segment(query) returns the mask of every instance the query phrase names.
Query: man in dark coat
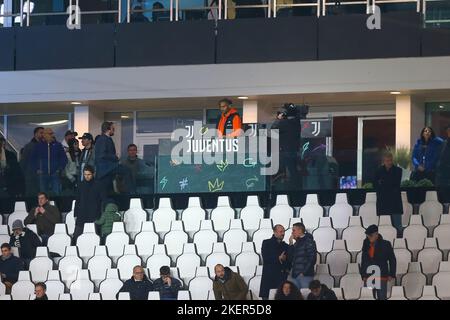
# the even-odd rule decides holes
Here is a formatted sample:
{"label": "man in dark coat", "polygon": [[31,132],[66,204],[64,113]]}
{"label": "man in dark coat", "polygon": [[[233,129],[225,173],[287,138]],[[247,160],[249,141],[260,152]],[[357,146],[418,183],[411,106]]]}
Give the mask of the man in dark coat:
{"label": "man in dark coat", "polygon": [[367,228],[366,232],[367,238],[363,241],[361,264],[360,270],[361,276],[366,286],[374,286],[374,296],[379,300],[387,300],[387,286],[389,281],[395,279],[396,275],[396,258],[391,243],[388,241],[383,239],[382,235],[378,233],[378,228],[376,225],[372,225]]}
{"label": "man in dark coat", "polygon": [[377,194],[377,200],[376,205],[377,211],[377,215],[390,215],[391,217],[392,224],[397,230],[398,237],[401,237],[403,229],[402,224],[403,205],[402,203],[400,185],[401,187],[402,169],[393,164],[393,157],[391,153],[386,153],[383,157],[383,165],[377,169],[373,184]]}
{"label": "man in dark coat", "polygon": [[12,228],[13,234],[11,235],[9,244],[13,247],[17,247],[19,251],[19,256],[23,259],[25,263],[25,267],[28,269],[29,264],[32,259],[35,258],[36,252],[36,248],[42,245],[40,240],[38,236],[32,231],[27,228],[24,228],[23,224],[21,220],[17,220],[13,222]]}
{"label": "man in dark coat", "polygon": [[[442,193],[445,195],[450,196],[450,138],[450,125],[446,129],[447,135],[447,140],[443,143],[442,147],[442,151],[441,151],[437,168],[436,177],[436,186],[441,187],[439,188],[443,188],[448,191]],[[443,201],[448,202],[449,200],[448,198]]]}
{"label": "man in dark coat", "polygon": [[[312,235],[306,232],[306,229],[303,223],[295,223],[292,228],[292,234],[289,240],[289,246],[290,244],[288,255],[289,259],[292,263],[291,276],[293,281],[299,289],[305,288],[309,288],[310,283],[314,277],[314,268],[317,257],[317,251],[316,244]],[[293,242],[295,238],[295,245]]]}
{"label": "man in dark coat", "polygon": [[213,282],[213,290],[216,300],[247,300],[248,287],[244,280],[239,274],[232,271],[231,269],[220,264],[217,264],[214,269],[216,274],[215,278]]}
{"label": "man in dark coat", "polygon": [[310,284],[309,288],[311,291],[307,298],[307,300],[337,300],[336,294],[335,294],[333,290],[329,289],[325,284],[321,284],[319,280],[313,280]]}
{"label": "man in dark coat", "polygon": [[162,266],[160,269],[160,278],[156,279],[153,283],[154,291],[158,291],[160,294],[160,300],[177,300],[178,295],[178,291],[181,289],[182,285],[180,280],[173,278],[170,274],[170,266]]}
{"label": "man in dark coat", "polygon": [[34,161],[32,157],[35,147],[43,138],[44,127],[36,127],[34,130],[34,135],[30,142],[24,146],[20,159],[20,164],[25,180],[25,191],[26,195],[31,196],[35,196],[39,191],[38,185],[38,181],[36,173],[33,169],[33,165]]}
{"label": "man in dark coat", "polygon": [[276,224],[273,229],[273,234],[272,238],[263,241],[261,250],[263,261],[263,267],[260,290],[259,296],[262,298],[268,300],[270,289],[275,289],[279,287],[281,283],[285,281],[287,278],[289,270],[289,266],[287,260],[287,253],[290,247],[283,241],[285,234],[285,230],[282,225]]}
{"label": "man in dark coat", "polygon": [[4,284],[6,288],[6,294],[10,294],[12,286],[18,280],[18,276],[20,271],[24,270],[24,264],[23,260],[19,258],[14,256],[11,251],[11,247],[8,243],[4,243],[1,245],[0,268],[0,279]]}
{"label": "man in dark coat", "polygon": [[153,285],[151,281],[147,277],[144,272],[144,269],[140,266],[135,266],[133,269],[133,275],[131,279],[127,280],[117,294],[117,299],[120,292],[128,292],[130,295],[130,300],[148,300],[148,293],[153,290]]}
{"label": "man in dark coat", "polygon": [[95,158],[96,178],[99,183],[103,185],[103,187],[106,191],[108,195],[113,192],[113,180],[116,173],[118,169],[119,161],[116,152],[115,146],[113,141],[111,137],[114,135],[115,129],[113,122],[104,122],[102,125],[102,134],[96,138],[95,145]]}
{"label": "man in dark coat", "polygon": [[[23,193],[23,175],[20,167],[15,153],[7,149],[6,148],[7,143],[5,138],[0,137],[0,188],[6,188],[6,193],[14,197],[19,194]],[[0,190],[0,195],[2,194],[2,190]]]}
{"label": "man in dark coat", "polygon": [[103,204],[106,200],[106,194],[103,186],[94,180],[94,169],[87,164],[84,169],[84,179],[80,184],[78,198],[76,201],[74,211],[74,216],[76,219],[75,228],[72,240],[73,245],[76,245],[76,241],[79,235],[83,234],[84,223],[93,223],[100,218],[103,210]]}
{"label": "man in dark coat", "polygon": [[30,210],[29,215],[25,218],[24,222],[27,226],[27,224],[36,224],[38,233],[42,239],[42,245],[46,247],[48,238],[54,233],[55,224],[60,223],[61,221],[61,216],[58,208],[50,204],[47,194],[41,191],[38,195],[38,206]]}

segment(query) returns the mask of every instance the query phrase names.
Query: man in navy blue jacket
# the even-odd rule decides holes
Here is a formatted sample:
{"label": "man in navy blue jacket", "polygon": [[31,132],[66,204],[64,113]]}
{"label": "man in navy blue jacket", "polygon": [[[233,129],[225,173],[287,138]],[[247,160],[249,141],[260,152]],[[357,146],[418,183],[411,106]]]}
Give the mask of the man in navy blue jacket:
{"label": "man in navy blue jacket", "polygon": [[128,280],[124,284],[117,294],[117,299],[120,292],[128,292],[130,295],[130,300],[148,300],[148,293],[153,290],[153,285],[151,281],[146,276],[142,267],[138,265],[133,268],[133,276]]}
{"label": "man in navy blue jacket", "polygon": [[272,238],[263,241],[261,250],[263,261],[263,267],[260,290],[260,297],[264,299],[268,299],[270,289],[274,289],[279,287],[281,283],[287,279],[289,268],[287,257],[287,253],[290,247],[283,241],[285,234],[285,229],[282,225],[278,224],[273,227],[274,232]]}
{"label": "man in navy blue jacket", "polygon": [[34,172],[38,175],[40,183],[40,191],[43,192],[52,193],[58,195],[61,191],[60,173],[65,169],[67,162],[67,157],[61,144],[56,141],[53,130],[50,128],[46,128],[43,135],[44,139],[35,146],[32,157]]}
{"label": "man in navy blue jacket", "polygon": [[104,122],[101,127],[102,131],[102,135],[98,136],[95,143],[95,159],[96,175],[96,179],[103,187],[108,194],[113,193],[113,180],[118,168],[119,160],[117,156],[115,146],[113,141],[111,137],[114,135],[115,129],[113,122]]}
{"label": "man in navy blue jacket", "polygon": [[20,258],[13,256],[11,251],[11,247],[8,243],[4,243],[1,245],[0,268],[0,277],[6,288],[6,294],[10,294],[12,286],[18,280],[18,276],[20,271],[24,270],[24,262]]}

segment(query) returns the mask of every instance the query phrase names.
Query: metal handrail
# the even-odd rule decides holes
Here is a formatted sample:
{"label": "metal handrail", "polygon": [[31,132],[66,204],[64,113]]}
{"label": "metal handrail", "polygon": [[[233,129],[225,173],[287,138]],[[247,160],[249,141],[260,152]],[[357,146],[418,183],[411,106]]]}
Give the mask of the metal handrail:
{"label": "metal handrail", "polygon": [[278,8],[282,8],[301,7],[316,7],[317,9],[317,17],[319,17],[321,15],[320,10],[321,4],[321,0],[317,0],[316,2],[307,3],[303,3],[293,4],[295,3],[289,4],[277,4],[277,2],[278,1],[274,0],[273,5],[273,17],[275,18],[277,15],[277,10]]}
{"label": "metal handrail", "polygon": [[[372,12],[370,0],[355,0],[357,1],[343,2],[339,2],[339,4],[340,5],[348,6],[358,4],[365,4],[366,6],[366,14],[368,14]],[[338,2],[338,1],[333,0],[333,2],[327,2],[327,0],[323,0],[322,5],[322,16],[326,16],[326,8],[327,6],[331,7],[332,6],[336,6],[336,2]],[[412,0],[408,0],[406,1],[410,1]]]}
{"label": "metal handrail", "polygon": [[374,7],[377,3],[381,4],[394,3],[411,3],[416,2],[417,9],[416,10],[418,13],[421,12],[421,4],[422,0],[372,0]]}

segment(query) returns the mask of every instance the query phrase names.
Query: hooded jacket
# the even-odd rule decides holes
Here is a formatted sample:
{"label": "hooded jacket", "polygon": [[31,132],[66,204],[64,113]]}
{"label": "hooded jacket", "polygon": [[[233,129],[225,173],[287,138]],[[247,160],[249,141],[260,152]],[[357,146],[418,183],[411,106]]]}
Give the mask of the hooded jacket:
{"label": "hooded jacket", "polygon": [[101,235],[102,237],[106,237],[108,235],[112,232],[113,224],[115,222],[120,222],[121,220],[121,215],[119,214],[117,205],[110,203],[108,203],[105,208],[101,216],[98,220],[95,221],[96,224],[101,226]]}
{"label": "hooded jacket", "polygon": [[[220,136],[235,137],[239,136],[239,132],[236,131],[242,128],[242,123],[241,118],[236,108],[231,108],[229,111],[224,114],[221,114],[218,121],[217,125],[217,129],[219,132]],[[227,132],[231,132],[228,135]]]}
{"label": "hooded jacket", "polygon": [[9,244],[14,247],[18,247],[20,257],[24,259],[30,260],[35,258],[36,252],[36,248],[42,245],[40,240],[36,234],[32,231],[27,228],[23,228],[22,234],[20,234],[17,238],[14,233],[11,235]]}
{"label": "hooded jacket", "polygon": [[130,295],[130,300],[148,300],[148,293],[153,290],[153,286],[152,282],[148,279],[146,275],[144,275],[144,277],[142,281],[137,281],[132,277],[124,283],[124,284],[117,294],[117,299],[120,292],[128,292]]}
{"label": "hooded jacket", "polygon": [[246,300],[247,298],[248,289],[247,285],[240,275],[234,272],[230,268],[226,267],[224,268],[225,272],[224,279],[220,279],[216,276],[213,283],[213,289],[216,300]]}
{"label": "hooded jacket", "polygon": [[292,263],[292,277],[296,278],[296,277],[302,273],[305,276],[314,276],[314,268],[317,257],[317,251],[316,244],[313,237],[310,233],[306,233],[302,238],[296,240],[295,244],[291,245],[289,251],[288,257]]}
{"label": "hooded jacket", "polygon": [[426,145],[423,143],[422,139],[418,139],[414,147],[412,159],[415,170],[417,170],[419,165],[423,165],[426,171],[431,171],[435,170],[439,158],[441,147],[443,141],[440,137],[436,137],[428,141],[430,142]]}

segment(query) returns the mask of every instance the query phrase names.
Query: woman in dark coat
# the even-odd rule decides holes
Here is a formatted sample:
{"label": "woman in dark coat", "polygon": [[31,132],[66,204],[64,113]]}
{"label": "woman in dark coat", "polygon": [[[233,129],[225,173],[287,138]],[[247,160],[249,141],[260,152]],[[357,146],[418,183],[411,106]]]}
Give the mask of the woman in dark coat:
{"label": "woman in dark coat", "polygon": [[274,235],[269,239],[264,240],[262,244],[262,250],[261,250],[263,261],[263,267],[260,290],[259,296],[264,299],[268,299],[270,289],[274,289],[278,288],[280,284],[286,280],[288,275],[289,267],[287,256],[289,246],[283,241],[285,233],[284,227],[280,225],[276,225],[274,228]]}
{"label": "woman in dark coat", "polygon": [[377,169],[373,184],[377,194],[377,198],[376,207],[378,216],[383,215],[390,215],[393,225],[397,230],[399,236],[400,238],[403,230],[402,223],[403,206],[402,203],[400,185],[401,187],[402,169],[393,164],[393,156],[390,152],[383,155],[383,165]]}
{"label": "woman in dark coat", "polygon": [[277,291],[275,296],[275,300],[304,300],[304,299],[300,291],[295,285],[295,284],[289,281],[284,281],[280,286]]}
{"label": "woman in dark coat", "polygon": [[422,129],[420,138],[417,141],[414,147],[413,152],[412,159],[414,170],[412,174],[411,179],[415,181],[419,181],[423,179],[428,179],[434,183],[435,179],[435,172],[440,153],[441,148],[443,141],[441,138],[437,137],[431,127],[426,127]]}

